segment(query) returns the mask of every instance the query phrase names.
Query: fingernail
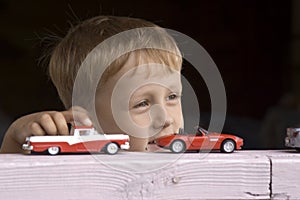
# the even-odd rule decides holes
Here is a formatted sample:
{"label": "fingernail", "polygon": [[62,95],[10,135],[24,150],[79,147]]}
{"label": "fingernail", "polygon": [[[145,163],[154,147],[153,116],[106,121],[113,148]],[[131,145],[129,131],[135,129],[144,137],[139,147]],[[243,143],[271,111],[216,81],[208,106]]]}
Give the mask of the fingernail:
{"label": "fingernail", "polygon": [[91,126],[92,125],[92,121],[88,118],[84,120],[83,123],[88,126]]}

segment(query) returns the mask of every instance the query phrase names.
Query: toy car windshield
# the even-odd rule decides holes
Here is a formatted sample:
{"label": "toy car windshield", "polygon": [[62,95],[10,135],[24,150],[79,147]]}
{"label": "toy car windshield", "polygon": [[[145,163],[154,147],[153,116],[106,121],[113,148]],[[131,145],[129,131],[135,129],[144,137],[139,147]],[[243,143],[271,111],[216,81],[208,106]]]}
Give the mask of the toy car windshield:
{"label": "toy car windshield", "polygon": [[206,135],[209,133],[207,130],[199,126],[198,125],[197,130],[199,133],[202,133]]}

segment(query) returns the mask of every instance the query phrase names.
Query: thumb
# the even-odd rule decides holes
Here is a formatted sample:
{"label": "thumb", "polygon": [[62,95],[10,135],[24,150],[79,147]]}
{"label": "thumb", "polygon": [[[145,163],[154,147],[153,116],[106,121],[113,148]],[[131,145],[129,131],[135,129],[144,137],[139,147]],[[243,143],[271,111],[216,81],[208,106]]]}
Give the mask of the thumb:
{"label": "thumb", "polygon": [[80,107],[73,107],[66,111],[63,111],[62,114],[64,115],[67,122],[67,123],[71,123],[73,125],[77,125],[92,126],[92,122],[86,110]]}

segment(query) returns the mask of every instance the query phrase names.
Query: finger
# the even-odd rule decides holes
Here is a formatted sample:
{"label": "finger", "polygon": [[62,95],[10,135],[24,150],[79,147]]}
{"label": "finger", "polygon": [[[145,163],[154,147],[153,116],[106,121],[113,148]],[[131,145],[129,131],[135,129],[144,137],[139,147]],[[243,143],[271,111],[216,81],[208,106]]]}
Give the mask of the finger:
{"label": "finger", "polygon": [[34,122],[30,124],[29,127],[29,132],[33,135],[38,136],[42,136],[46,134],[42,127],[38,124],[38,123]]}
{"label": "finger", "polygon": [[67,122],[64,116],[61,112],[54,112],[52,113],[51,114],[52,118],[55,124],[57,129],[57,133],[60,135],[69,135],[69,131],[68,129]]}
{"label": "finger", "polygon": [[55,124],[50,114],[49,113],[46,113],[42,114],[39,120],[39,122],[42,128],[43,128],[47,135],[57,135],[57,129]]}
{"label": "finger", "polygon": [[88,126],[92,126],[92,122],[87,114],[88,113],[72,110],[66,110],[68,111],[63,111],[62,114],[63,114],[65,118],[67,123],[76,122],[77,122],[82,125]]}
{"label": "finger", "polygon": [[38,123],[34,122],[31,123],[27,125],[29,126],[27,126],[25,135],[23,134],[17,134],[14,136],[16,139],[16,140],[19,144],[23,144],[25,140],[25,138],[33,135],[36,136],[42,136],[46,134],[45,132]]}

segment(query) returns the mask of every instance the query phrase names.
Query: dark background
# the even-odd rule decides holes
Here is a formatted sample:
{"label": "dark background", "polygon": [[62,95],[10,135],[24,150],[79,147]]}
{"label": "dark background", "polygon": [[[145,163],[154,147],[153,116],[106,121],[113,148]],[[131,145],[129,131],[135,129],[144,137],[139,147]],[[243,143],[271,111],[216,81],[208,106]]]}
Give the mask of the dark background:
{"label": "dark background", "polygon": [[[144,1],[138,0],[119,1],[107,0],[64,1],[60,0],[28,1],[0,0],[0,64],[1,116],[2,136],[9,124],[18,117],[28,113],[44,110],[62,110],[63,107],[52,84],[47,76],[47,70],[39,61],[47,44],[43,43],[43,38],[49,34],[63,36],[70,26],[70,22],[74,23],[96,15],[102,14],[128,16],[141,18],[152,21],[161,26],[181,32],[197,40],[209,53],[217,65],[223,78],[227,94],[227,118],[224,131],[236,133],[245,139],[245,148],[253,149],[258,148],[282,148],[286,126],[297,126],[300,121],[298,113],[298,93],[299,63],[296,58],[300,48],[297,48],[300,32],[297,28],[299,21],[297,14],[300,7],[297,1],[281,0],[283,1],[267,0],[201,0],[194,3],[187,1],[161,0]],[[184,76],[190,81],[197,92],[201,111],[209,116],[210,106],[209,95],[205,86],[201,82],[201,78],[194,74],[192,69],[186,62],[183,72]],[[200,122],[207,125],[206,117]]]}

